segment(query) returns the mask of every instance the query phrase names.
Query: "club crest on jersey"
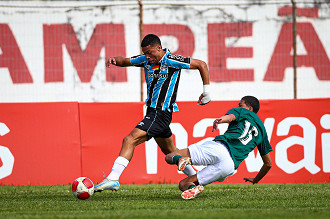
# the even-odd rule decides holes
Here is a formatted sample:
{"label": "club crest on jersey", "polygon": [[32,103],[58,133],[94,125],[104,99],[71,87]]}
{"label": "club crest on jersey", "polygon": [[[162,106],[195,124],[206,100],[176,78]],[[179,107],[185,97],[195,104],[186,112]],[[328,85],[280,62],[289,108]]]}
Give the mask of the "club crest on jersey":
{"label": "club crest on jersey", "polygon": [[160,71],[163,72],[167,72],[168,71],[168,67],[163,65],[160,66]]}

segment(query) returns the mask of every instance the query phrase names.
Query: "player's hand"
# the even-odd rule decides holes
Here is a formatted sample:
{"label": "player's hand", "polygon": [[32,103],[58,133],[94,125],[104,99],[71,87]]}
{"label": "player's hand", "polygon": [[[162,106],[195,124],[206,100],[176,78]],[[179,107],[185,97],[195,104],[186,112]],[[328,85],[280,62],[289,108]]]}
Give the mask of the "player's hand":
{"label": "player's hand", "polygon": [[210,92],[210,85],[208,84],[204,84],[203,87],[203,92],[200,96],[198,102],[199,105],[204,105],[210,102],[211,101]]}
{"label": "player's hand", "polygon": [[250,177],[247,177],[242,179],[246,181],[244,182],[249,182],[253,184],[256,184],[256,182],[254,182],[254,178]]}
{"label": "player's hand", "polygon": [[108,58],[105,64],[107,68],[108,66],[108,68],[112,65],[110,64],[116,65],[116,61],[114,57],[109,57],[111,58]]}
{"label": "player's hand", "polygon": [[218,129],[218,125],[222,119],[220,118],[215,120],[214,119],[212,132],[217,130]]}
{"label": "player's hand", "polygon": [[198,101],[198,105],[204,105],[210,102],[211,100],[209,95],[204,96],[204,94],[201,94]]}

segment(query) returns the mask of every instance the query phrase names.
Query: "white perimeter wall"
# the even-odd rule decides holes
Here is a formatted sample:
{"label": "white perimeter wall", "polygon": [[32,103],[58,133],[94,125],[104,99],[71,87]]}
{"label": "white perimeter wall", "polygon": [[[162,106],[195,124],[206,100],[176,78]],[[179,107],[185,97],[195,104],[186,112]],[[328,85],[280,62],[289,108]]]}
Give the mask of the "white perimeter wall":
{"label": "white perimeter wall", "polygon": [[[44,76],[44,59],[43,24],[71,24],[76,32],[81,48],[85,48],[93,32],[95,25],[101,23],[107,23],[124,24],[125,30],[126,52],[127,56],[139,55],[139,8],[135,1],[103,1],[75,2],[65,1],[37,2],[1,1],[0,12],[0,23],[9,25],[33,79],[33,83],[18,83],[14,84],[7,67],[0,67],[0,102],[43,102],[62,101],[99,102],[117,102],[140,101],[140,69],[132,67],[127,69],[128,77],[128,82],[106,82],[105,77],[105,51],[102,49],[98,63],[93,74],[92,80],[88,83],[82,83],[79,78],[65,46],[63,46],[64,82],[45,83]],[[290,17],[278,16],[278,10],[285,5],[291,6],[288,0],[287,4],[247,5],[247,1],[228,1],[221,4],[214,4],[222,1],[205,1],[205,6],[197,1],[189,1],[190,5],[167,5],[163,3],[177,3],[176,1],[156,2],[153,6],[148,2],[144,6],[144,24],[180,24],[187,25],[194,34],[195,42],[195,48],[192,57],[208,62],[208,34],[207,27],[209,23],[220,23],[244,21],[253,23],[252,36],[237,38],[228,38],[225,46],[242,47],[253,47],[253,58],[227,58],[227,68],[248,68],[254,70],[254,81],[212,82],[212,100],[234,100],[248,94],[257,96],[261,99],[288,99],[293,98],[293,69],[288,67],[285,71],[284,81],[263,81],[265,74],[276,45],[281,27]],[[313,67],[298,67],[297,92],[299,98],[309,98],[330,97],[330,80],[318,80]],[[304,16],[297,17],[297,22],[307,22],[312,24],[326,52],[328,60],[330,55],[330,10],[324,4],[319,7],[318,19]],[[202,91],[202,84],[198,71],[183,70],[179,90],[178,101],[196,101]],[[172,36],[161,36],[163,46],[175,51],[178,47],[178,41]],[[306,50],[302,41],[298,38],[297,45],[298,55],[306,55]],[[302,8],[315,7],[311,4],[297,4]],[[119,5],[105,8],[95,7],[100,5]],[[225,4],[229,2],[241,3],[236,5]],[[0,47],[0,60],[2,52]]]}

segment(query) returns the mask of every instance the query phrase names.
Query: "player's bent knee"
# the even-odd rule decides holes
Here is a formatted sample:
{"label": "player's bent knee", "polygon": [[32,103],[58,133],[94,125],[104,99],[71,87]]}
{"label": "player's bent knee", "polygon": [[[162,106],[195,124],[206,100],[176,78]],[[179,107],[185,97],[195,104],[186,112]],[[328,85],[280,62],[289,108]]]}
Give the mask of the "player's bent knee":
{"label": "player's bent knee", "polygon": [[179,183],[179,188],[181,191],[185,191],[186,189],[185,188],[186,182],[183,180],[182,179]]}
{"label": "player's bent knee", "polygon": [[172,159],[173,155],[171,152],[169,155],[168,153],[165,157],[165,161],[169,164],[173,164],[173,163]]}
{"label": "player's bent knee", "polygon": [[171,164],[171,162],[168,156],[168,153],[165,157],[165,161],[169,164]]}
{"label": "player's bent knee", "polygon": [[144,136],[139,137],[135,137],[130,134],[130,135],[127,136],[123,138],[123,145],[130,145],[134,147],[146,141],[146,137]]}
{"label": "player's bent knee", "polygon": [[179,183],[179,188],[182,192],[183,191],[187,190],[190,185],[199,185],[198,180],[196,175],[192,175],[194,176],[190,176],[181,180]]}

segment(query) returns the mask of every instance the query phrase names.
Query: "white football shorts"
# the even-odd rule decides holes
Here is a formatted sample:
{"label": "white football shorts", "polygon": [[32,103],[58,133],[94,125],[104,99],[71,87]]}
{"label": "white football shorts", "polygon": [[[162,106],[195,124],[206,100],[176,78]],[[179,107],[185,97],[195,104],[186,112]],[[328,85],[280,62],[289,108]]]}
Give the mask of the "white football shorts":
{"label": "white football shorts", "polygon": [[201,144],[193,144],[188,147],[191,156],[192,164],[195,165],[202,165],[207,167],[197,172],[197,176],[199,184],[206,185],[216,181],[222,182],[229,176],[233,175],[235,172],[235,166],[231,156],[226,146],[222,142],[216,141],[207,141]]}

